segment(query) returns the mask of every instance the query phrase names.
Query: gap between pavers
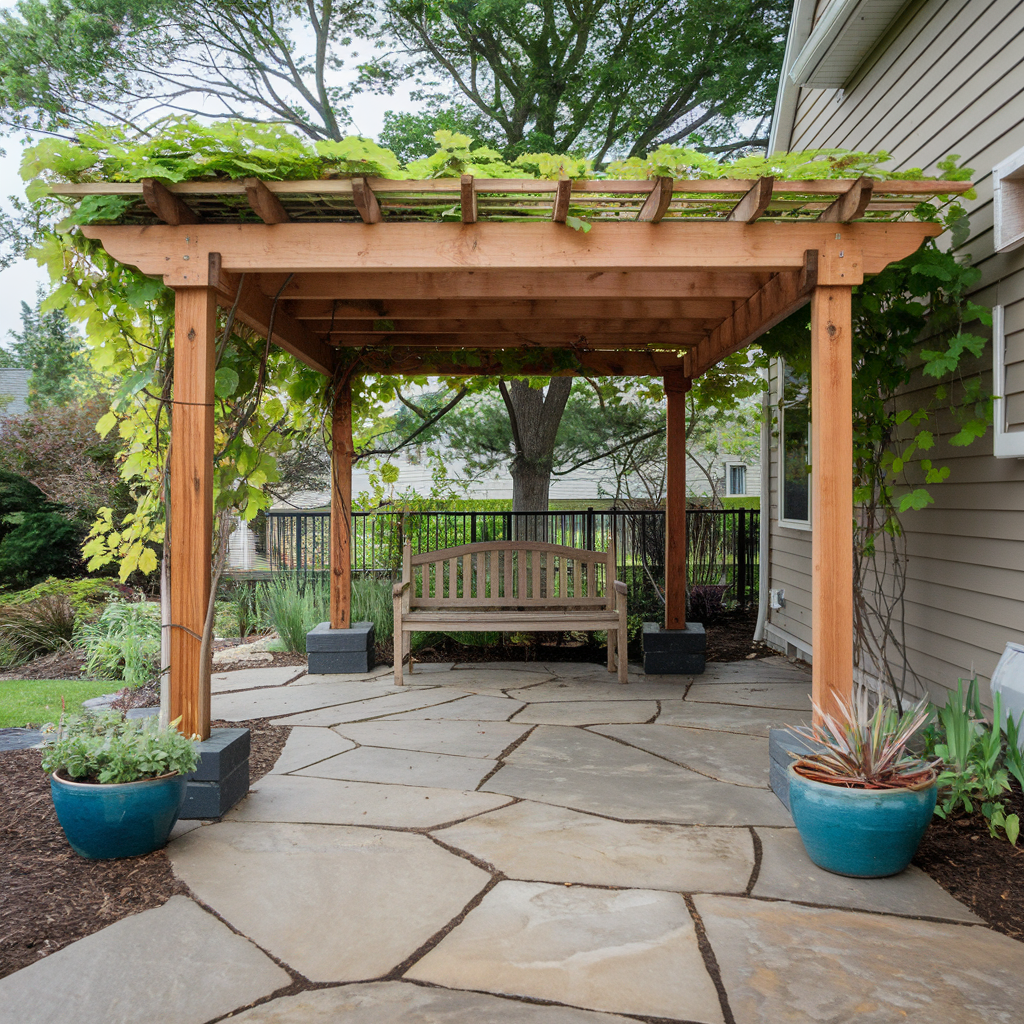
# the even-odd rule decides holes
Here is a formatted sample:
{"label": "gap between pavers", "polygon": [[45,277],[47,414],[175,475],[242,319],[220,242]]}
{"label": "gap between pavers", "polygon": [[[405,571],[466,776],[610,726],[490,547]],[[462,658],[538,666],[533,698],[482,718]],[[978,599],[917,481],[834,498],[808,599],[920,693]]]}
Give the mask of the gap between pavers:
{"label": "gap between pavers", "polygon": [[402,785],[412,785],[461,790],[473,790],[495,768],[496,761],[489,759],[380,747],[363,746],[292,773],[293,777],[313,776],[320,778]]}
{"label": "gap between pavers", "polygon": [[185,896],[173,896],[166,904],[125,918],[50,955],[0,981],[0,1023],[7,1024],[202,1024],[290,985],[292,978],[248,939],[238,935]]}
{"label": "gap between pavers", "polygon": [[811,683],[809,678],[805,683],[792,683],[788,682],[772,683],[755,682],[747,683],[695,683],[690,689],[685,698],[687,702],[700,702],[797,711],[810,714]]}
{"label": "gap between pavers", "polygon": [[465,720],[407,720],[384,719],[375,721],[338,725],[331,731],[363,745],[445,754],[494,759],[529,731],[530,726],[503,722],[480,722]]}
{"label": "gap between pavers", "polygon": [[306,671],[303,666],[274,666],[261,668],[250,668],[214,673],[211,677],[211,693],[222,693],[285,685],[293,682],[304,676]]}

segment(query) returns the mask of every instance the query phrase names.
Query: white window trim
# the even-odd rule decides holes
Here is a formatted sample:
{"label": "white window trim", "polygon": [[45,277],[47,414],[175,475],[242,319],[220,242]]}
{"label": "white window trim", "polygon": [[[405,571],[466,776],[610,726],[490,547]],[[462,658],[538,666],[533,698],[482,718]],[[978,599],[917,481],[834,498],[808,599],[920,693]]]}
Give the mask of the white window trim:
{"label": "white window trim", "polygon": [[[785,376],[785,361],[781,357],[777,361],[777,401],[776,405],[778,416],[779,438],[777,449],[777,463],[778,525],[783,528],[808,532],[812,530],[811,488],[808,486],[808,520],[787,519],[782,516],[784,505],[783,483],[785,476],[784,460],[785,456],[785,436],[784,423],[785,413],[784,398]],[[809,423],[809,432],[814,426]],[[808,437],[808,448],[810,448],[810,437]]]}
{"label": "white window trim", "polygon": [[[735,461],[727,461],[724,463],[725,473],[725,481],[726,497],[746,497],[750,494],[746,489],[746,484],[748,475],[749,463],[737,460]],[[745,490],[741,493],[731,491],[731,469],[741,467],[745,470],[744,477]]]}
{"label": "white window trim", "polygon": [[[996,251],[1002,253],[1024,246],[1024,228],[1012,236],[1007,233],[1006,224],[1010,203],[1016,201],[1024,206],[1024,147],[993,168],[994,246]],[[1016,194],[1015,200],[1010,198],[1011,189],[1004,187],[1003,182],[1008,180],[1014,183],[1012,192]],[[1021,210],[1019,221],[1024,223],[1024,210]]]}
{"label": "white window trim", "polygon": [[1024,431],[1006,431],[1005,383],[1005,358],[1006,350],[1005,327],[1005,311],[1003,305],[993,306],[992,341],[993,371],[993,394],[995,398],[993,407],[994,441],[993,453],[996,458],[1024,458]]}

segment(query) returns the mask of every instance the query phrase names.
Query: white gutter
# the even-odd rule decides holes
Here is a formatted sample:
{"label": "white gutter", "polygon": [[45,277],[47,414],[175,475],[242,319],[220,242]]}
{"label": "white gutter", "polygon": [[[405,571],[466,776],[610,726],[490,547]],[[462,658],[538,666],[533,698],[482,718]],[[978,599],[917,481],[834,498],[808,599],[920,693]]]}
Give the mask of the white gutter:
{"label": "white gutter", "polygon": [[811,33],[816,0],[795,0],[793,7],[769,140],[768,153],[785,152],[790,148],[799,94],[799,88],[790,77],[790,72],[797,57],[803,49]]}

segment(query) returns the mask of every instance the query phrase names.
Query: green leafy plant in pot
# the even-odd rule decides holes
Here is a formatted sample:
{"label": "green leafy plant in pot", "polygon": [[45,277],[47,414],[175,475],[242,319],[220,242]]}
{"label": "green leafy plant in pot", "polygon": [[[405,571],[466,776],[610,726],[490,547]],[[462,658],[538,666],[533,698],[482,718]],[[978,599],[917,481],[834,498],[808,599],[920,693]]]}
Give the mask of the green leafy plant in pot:
{"label": "green leafy plant in pot", "polygon": [[185,799],[187,774],[194,770],[199,758],[193,743],[173,727],[161,729],[156,717],[124,721],[119,714],[110,712],[99,715],[62,720],[53,743],[44,752],[42,766],[51,776],[51,792],[58,819],[73,850],[89,860],[140,856],[165,846]]}
{"label": "green leafy plant in pot", "polygon": [[868,690],[862,688],[832,716],[815,705],[816,724],[790,728],[814,753],[791,753],[795,760],[790,766],[790,808],[806,851],[816,865],[834,873],[856,877],[881,877],[897,874],[908,866],[932,817],[936,803],[939,760],[921,759],[908,751],[908,744],[932,714],[925,700],[900,715],[883,697],[871,713]]}

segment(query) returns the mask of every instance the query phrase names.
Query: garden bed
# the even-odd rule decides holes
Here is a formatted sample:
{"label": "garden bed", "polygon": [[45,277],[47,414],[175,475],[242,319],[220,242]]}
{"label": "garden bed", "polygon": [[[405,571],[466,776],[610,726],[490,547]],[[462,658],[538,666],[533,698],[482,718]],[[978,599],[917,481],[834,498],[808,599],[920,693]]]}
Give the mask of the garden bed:
{"label": "garden bed", "polygon": [[[1024,941],[1024,843],[1015,847],[1006,840],[991,838],[984,818],[979,814],[972,817],[944,821],[934,818],[913,861],[957,899],[966,905],[994,929],[1014,939]],[[1016,813],[1024,819],[1024,798],[1014,779],[1006,813]]]}
{"label": "garden bed", "polygon": [[[48,779],[40,767],[40,751],[20,750],[0,753],[0,918],[0,978],[26,966],[129,915],[163,905],[171,896],[188,891],[173,875],[169,862],[162,851],[135,858],[93,862],[77,856],[68,845],[53,808]],[[273,767],[291,729],[269,725],[268,718],[242,722],[214,722],[214,727],[245,727],[251,730],[250,778],[253,783]]]}

